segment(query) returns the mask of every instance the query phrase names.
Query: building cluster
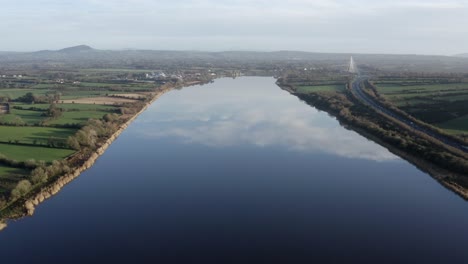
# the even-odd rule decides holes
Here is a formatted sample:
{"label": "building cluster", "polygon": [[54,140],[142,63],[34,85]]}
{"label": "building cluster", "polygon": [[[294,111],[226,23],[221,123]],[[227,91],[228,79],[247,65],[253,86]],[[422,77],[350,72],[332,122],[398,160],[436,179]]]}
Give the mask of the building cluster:
{"label": "building cluster", "polygon": [[148,73],[145,74],[146,79],[164,79],[168,76],[163,72],[159,71],[158,72],[154,72]]}
{"label": "building cluster", "polygon": [[19,74],[20,75],[0,75],[0,78],[23,78],[23,75]]}

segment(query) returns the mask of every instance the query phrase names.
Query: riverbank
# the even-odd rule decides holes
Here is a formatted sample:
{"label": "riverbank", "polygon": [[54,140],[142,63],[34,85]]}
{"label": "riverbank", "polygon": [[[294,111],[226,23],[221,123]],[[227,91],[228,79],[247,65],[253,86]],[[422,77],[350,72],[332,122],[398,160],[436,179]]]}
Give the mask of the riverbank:
{"label": "riverbank", "polygon": [[[58,193],[63,187],[81,175],[81,173],[92,167],[97,160],[131,123],[153,103],[163,95],[168,92],[174,89],[199,84],[199,83],[190,82],[177,85],[175,84],[170,84],[165,87],[154,92],[150,100],[148,100],[138,112],[134,114],[123,123],[107,138],[100,143],[98,148],[93,151],[89,157],[76,167],[72,167],[70,172],[60,176],[44,186],[40,188],[34,189],[27,194],[3,209],[2,211],[0,222],[0,230],[4,229],[7,225],[6,221],[33,215],[36,207],[41,203]],[[79,150],[76,154],[80,154]]]}
{"label": "riverbank", "polygon": [[45,200],[51,197],[60,191],[64,186],[72,181],[76,178],[83,172],[93,166],[93,165],[100,156],[104,154],[107,149],[133,121],[151,105],[155,101],[161,96],[166,93],[172,90],[172,88],[166,88],[166,89],[159,91],[153,96],[152,100],[145,104],[145,105],[141,110],[119,127],[119,129],[106,140],[103,145],[99,147],[83,165],[74,169],[72,172],[61,177],[54,183],[50,186],[43,189],[37,194],[26,201],[24,205],[28,215],[33,215],[36,206],[43,202]]}
{"label": "riverbank", "polygon": [[466,157],[461,153],[448,151],[446,147],[422,135],[404,127],[393,120],[385,118],[356,101],[350,93],[337,93],[333,92],[323,93],[318,92],[306,94],[297,93],[291,85],[283,85],[279,82],[276,84],[283,89],[296,96],[308,104],[337,118],[340,123],[346,127],[383,146],[396,155],[406,160],[428,174],[440,183],[463,198],[468,200],[468,180],[466,176]]}

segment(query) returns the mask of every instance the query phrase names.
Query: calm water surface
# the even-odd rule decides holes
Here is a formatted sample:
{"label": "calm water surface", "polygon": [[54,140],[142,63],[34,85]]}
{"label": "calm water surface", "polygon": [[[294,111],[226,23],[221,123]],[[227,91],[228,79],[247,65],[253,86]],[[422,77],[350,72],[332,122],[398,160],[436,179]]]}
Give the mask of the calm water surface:
{"label": "calm water surface", "polygon": [[210,85],[191,87],[168,93],[158,100],[123,133],[93,167],[51,199],[39,206],[34,216],[10,223],[8,228],[0,234],[1,263],[177,263],[337,263],[422,263],[468,263],[468,204],[411,165],[354,132],[343,129],[335,119],[305,104],[277,87],[273,78],[221,79]]}

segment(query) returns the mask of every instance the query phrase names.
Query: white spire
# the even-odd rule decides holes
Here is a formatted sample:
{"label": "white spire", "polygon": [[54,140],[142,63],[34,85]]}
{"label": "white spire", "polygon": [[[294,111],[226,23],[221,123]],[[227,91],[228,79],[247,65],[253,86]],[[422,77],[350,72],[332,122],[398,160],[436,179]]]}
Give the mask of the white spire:
{"label": "white spire", "polygon": [[349,72],[354,74],[357,73],[357,68],[354,61],[353,57],[351,55],[348,69],[348,73]]}

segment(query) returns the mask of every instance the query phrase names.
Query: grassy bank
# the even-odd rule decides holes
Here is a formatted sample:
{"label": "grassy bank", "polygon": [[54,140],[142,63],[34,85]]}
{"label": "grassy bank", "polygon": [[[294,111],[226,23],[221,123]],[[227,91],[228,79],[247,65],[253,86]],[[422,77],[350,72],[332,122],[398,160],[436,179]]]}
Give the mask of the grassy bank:
{"label": "grassy bank", "polygon": [[459,194],[464,198],[468,198],[468,177],[465,176],[468,169],[468,160],[465,154],[446,146],[442,143],[430,138],[423,134],[412,130],[408,127],[397,120],[383,116],[359,102],[350,92],[345,91],[341,92],[331,91],[303,92],[292,84],[283,85],[279,79],[278,84],[298,97],[309,104],[334,116],[344,125],[375,141],[380,144],[385,146],[393,152],[414,164],[422,170],[427,172],[443,184]]}
{"label": "grassy bank", "polygon": [[[166,92],[183,86],[183,83],[170,83],[157,88],[144,101],[136,100],[131,104],[126,104],[120,108],[125,108],[126,113],[119,115],[113,114],[105,116],[100,119],[91,119],[87,122],[73,135],[68,137],[68,143],[71,149],[63,149],[63,156],[51,157],[46,161],[53,160],[49,164],[32,161],[19,162],[8,157],[5,162],[11,166],[4,166],[0,164],[0,173],[9,184],[1,185],[1,176],[0,177],[0,194],[9,198],[0,200],[0,223],[6,219],[18,218],[34,212],[35,206],[58,192],[64,186],[80,175],[80,173],[92,166],[99,157],[130,123],[154,101]],[[16,151],[18,159],[23,158],[27,155],[19,150],[22,146],[26,150],[33,147],[38,150],[37,146],[24,146],[8,145],[17,149],[8,151],[12,153]],[[57,148],[49,148],[55,151]],[[13,165],[19,167],[13,169]],[[55,154],[59,152],[50,152]]]}
{"label": "grassy bank", "polygon": [[[118,129],[142,109],[153,96],[148,92],[158,92],[162,85],[152,82],[140,82],[135,79],[117,81],[119,75],[88,71],[84,75],[79,71],[63,73],[59,71],[34,73],[32,70],[27,77],[0,78],[0,214],[1,218],[25,214],[24,202],[27,197],[54,183],[57,179],[83,164],[95,150],[99,149]],[[124,100],[118,97],[126,94],[137,95],[135,99],[131,98]],[[129,73],[120,73],[128,77]],[[99,96],[97,103],[93,100]]]}

